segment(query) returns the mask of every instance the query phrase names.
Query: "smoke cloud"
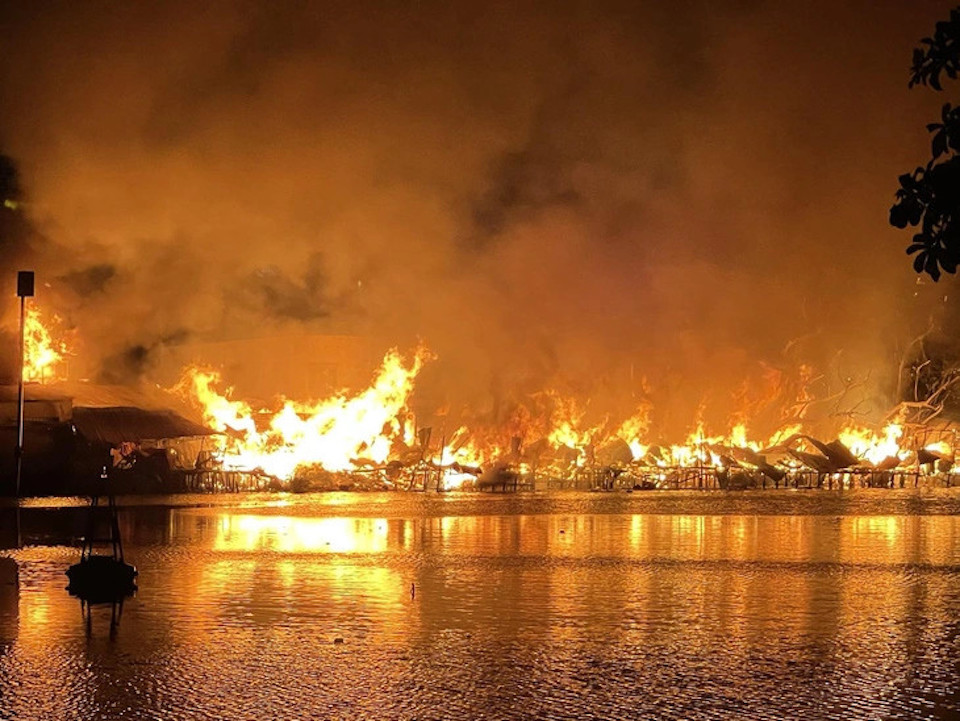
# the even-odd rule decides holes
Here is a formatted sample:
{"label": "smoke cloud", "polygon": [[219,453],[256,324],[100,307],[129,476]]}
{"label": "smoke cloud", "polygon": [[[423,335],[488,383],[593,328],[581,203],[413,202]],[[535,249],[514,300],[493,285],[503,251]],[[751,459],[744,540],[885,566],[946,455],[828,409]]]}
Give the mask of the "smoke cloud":
{"label": "smoke cloud", "polygon": [[903,250],[908,240],[885,222],[897,176],[926,158],[925,126],[943,98],[906,90],[910,49],[951,6],[943,2],[674,2],[351,2],[7,3],[0,13],[0,150],[18,161],[25,191],[42,296],[81,336],[89,375],[115,380],[149,374],[158,351],[186,340],[258,337],[295,332],[362,335],[382,349],[424,342],[439,356],[422,374],[419,401],[426,410],[449,404],[504,418],[516,401],[549,387],[579,398],[591,413],[623,413],[650,401],[663,433],[686,429],[697,413],[723,424],[778,373],[786,384],[804,365],[817,368],[827,394],[854,378],[871,378],[862,410],[888,405],[898,355],[953,287],[917,286]]}

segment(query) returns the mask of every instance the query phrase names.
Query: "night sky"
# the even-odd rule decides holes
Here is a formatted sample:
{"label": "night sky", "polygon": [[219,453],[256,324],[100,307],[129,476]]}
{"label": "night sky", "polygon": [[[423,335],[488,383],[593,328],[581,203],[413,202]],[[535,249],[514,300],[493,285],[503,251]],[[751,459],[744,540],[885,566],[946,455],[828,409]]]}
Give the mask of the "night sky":
{"label": "night sky", "polygon": [[437,398],[480,399],[552,386],[598,399],[624,396],[624,379],[647,377],[650,393],[698,405],[705,397],[720,407],[745,376],[801,363],[876,378],[881,393],[899,348],[953,289],[952,279],[919,287],[904,251],[910,236],[887,225],[898,176],[929,159],[926,125],[959,88],[907,90],[911,50],[954,3],[893,1],[711,2],[350,2],[3,3],[0,19],[0,150],[19,165],[34,228],[31,261],[50,287],[45,300],[79,329],[89,356],[108,359],[135,345],[154,350],[174,341],[258,336],[291,331],[366,334],[384,348],[424,342],[440,356],[422,379]]}

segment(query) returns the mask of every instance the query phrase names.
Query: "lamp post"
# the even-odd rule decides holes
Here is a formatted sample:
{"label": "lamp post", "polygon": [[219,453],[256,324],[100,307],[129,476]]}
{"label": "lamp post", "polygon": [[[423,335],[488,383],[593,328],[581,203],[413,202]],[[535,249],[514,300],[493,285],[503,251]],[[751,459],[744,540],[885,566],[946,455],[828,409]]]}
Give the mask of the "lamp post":
{"label": "lamp post", "polygon": [[34,297],[34,271],[19,271],[17,278],[17,294],[20,299],[19,349],[18,395],[17,416],[17,443],[15,451],[16,467],[16,496],[18,500],[20,495],[24,431],[24,383],[25,303],[26,297]]}

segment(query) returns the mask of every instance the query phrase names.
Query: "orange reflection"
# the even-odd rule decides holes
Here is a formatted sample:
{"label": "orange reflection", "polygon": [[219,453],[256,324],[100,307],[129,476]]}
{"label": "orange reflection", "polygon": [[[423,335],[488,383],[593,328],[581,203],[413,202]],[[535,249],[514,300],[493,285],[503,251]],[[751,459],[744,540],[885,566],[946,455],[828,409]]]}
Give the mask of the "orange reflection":
{"label": "orange reflection", "polygon": [[282,516],[222,514],[218,520],[217,531],[214,541],[214,551],[244,551],[267,550],[285,553],[381,553],[388,549],[388,527],[386,519],[348,518],[306,518]]}
{"label": "orange reflection", "polygon": [[20,604],[20,611],[21,619],[26,622],[31,629],[39,629],[47,626],[50,622],[50,609],[48,596],[24,596]]}
{"label": "orange reflection", "polygon": [[866,517],[856,517],[852,519],[852,534],[857,540],[864,541],[871,539],[884,542],[887,546],[891,546],[900,541],[903,534],[904,517],[890,516],[870,516]]}

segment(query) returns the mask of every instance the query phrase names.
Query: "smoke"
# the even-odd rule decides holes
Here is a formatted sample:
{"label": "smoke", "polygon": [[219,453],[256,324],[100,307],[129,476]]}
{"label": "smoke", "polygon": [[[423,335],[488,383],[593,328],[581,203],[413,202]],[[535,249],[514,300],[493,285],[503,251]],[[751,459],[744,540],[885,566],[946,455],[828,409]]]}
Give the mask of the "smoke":
{"label": "smoke", "polygon": [[759,382],[774,367],[788,377],[806,364],[822,369],[824,392],[855,378],[870,378],[869,403],[882,408],[899,349],[932,310],[930,288],[917,288],[902,249],[908,240],[885,225],[897,175],[925,158],[924,125],[937,101],[905,90],[910,49],[950,7],[948,3],[731,3],[687,2],[485,3],[112,3],[6,4],[0,14],[0,148],[19,162],[37,242],[35,264],[47,299],[81,331],[90,375],[119,380],[150,374],[161,349],[187,340],[259,337],[296,331],[364,335],[381,348],[425,342],[440,358],[422,373],[422,407],[465,404],[493,418],[544,387],[577,396],[596,413],[625,412],[652,401],[663,428],[687,427],[697,412],[720,424],[734,414],[744,383]]}

